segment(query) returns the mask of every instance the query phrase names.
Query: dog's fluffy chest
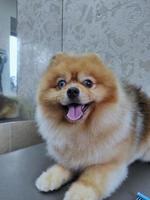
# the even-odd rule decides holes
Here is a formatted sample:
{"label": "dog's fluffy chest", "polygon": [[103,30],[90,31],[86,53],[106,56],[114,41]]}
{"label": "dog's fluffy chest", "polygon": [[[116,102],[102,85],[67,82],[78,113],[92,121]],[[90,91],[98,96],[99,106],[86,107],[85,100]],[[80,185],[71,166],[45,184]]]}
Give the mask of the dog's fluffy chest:
{"label": "dog's fluffy chest", "polygon": [[103,163],[106,162],[116,153],[114,149],[113,151],[109,142],[107,144],[105,143],[102,144],[98,139],[99,138],[90,137],[84,133],[79,135],[74,133],[69,135],[65,137],[61,132],[61,134],[55,133],[54,129],[53,131],[53,135],[49,135],[49,139],[47,141],[47,146],[49,154],[59,163],[67,167],[75,169],[87,167],[87,166],[99,163]]}
{"label": "dog's fluffy chest", "polygon": [[120,141],[127,137],[128,133],[128,129],[127,125],[122,126],[118,129],[114,131],[110,134],[107,134],[107,138],[105,134],[102,136],[99,130],[103,130],[98,127],[96,132],[95,128],[93,134],[93,129],[86,131],[82,132],[80,128],[77,129],[76,127],[72,126],[65,128],[55,124],[55,122],[48,120],[43,116],[42,112],[37,112],[37,120],[39,124],[39,130],[42,136],[47,142],[47,148],[50,155],[59,163],[67,167],[68,168],[79,169],[95,164],[102,164],[111,160],[116,156],[117,156],[119,152],[119,148],[115,147],[117,143],[118,145]]}

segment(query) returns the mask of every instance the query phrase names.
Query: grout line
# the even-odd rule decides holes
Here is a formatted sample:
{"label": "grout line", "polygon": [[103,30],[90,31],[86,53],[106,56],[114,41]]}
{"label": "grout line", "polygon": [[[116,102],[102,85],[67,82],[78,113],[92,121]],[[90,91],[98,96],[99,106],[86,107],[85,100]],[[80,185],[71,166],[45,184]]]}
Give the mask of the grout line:
{"label": "grout line", "polygon": [[61,50],[63,53],[63,47],[64,43],[63,45],[64,35],[63,36],[64,27],[63,21],[64,19],[64,12],[63,14],[64,8],[63,9],[64,4],[64,0],[62,0],[62,11],[61,20],[62,20],[61,27]]}

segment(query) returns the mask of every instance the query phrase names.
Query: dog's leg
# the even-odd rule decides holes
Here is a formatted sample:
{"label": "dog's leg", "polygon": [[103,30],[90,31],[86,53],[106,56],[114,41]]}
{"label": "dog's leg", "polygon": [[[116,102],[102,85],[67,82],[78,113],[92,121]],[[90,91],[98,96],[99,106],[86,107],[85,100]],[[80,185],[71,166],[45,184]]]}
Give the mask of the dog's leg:
{"label": "dog's leg", "polygon": [[144,154],[141,159],[142,161],[146,162],[150,162],[150,148],[148,148],[148,149]]}
{"label": "dog's leg", "polygon": [[72,185],[65,195],[64,200],[96,200],[105,198],[111,195],[111,194],[122,182],[126,177],[127,175],[127,168],[125,165],[115,164],[107,164],[103,165],[95,165],[88,168],[82,173],[79,179],[79,180],[72,184]]}
{"label": "dog's leg", "polygon": [[70,171],[59,165],[55,165],[47,169],[47,171],[42,173],[37,179],[35,184],[38,189],[39,190],[45,192],[52,191],[57,189],[60,188],[60,187],[71,179],[73,175],[73,172]]}
{"label": "dog's leg", "polygon": [[150,132],[146,133],[149,134],[145,137],[145,141],[143,138],[143,142],[141,144],[141,148],[144,153],[143,154],[140,159],[142,161],[146,162],[150,162]]}

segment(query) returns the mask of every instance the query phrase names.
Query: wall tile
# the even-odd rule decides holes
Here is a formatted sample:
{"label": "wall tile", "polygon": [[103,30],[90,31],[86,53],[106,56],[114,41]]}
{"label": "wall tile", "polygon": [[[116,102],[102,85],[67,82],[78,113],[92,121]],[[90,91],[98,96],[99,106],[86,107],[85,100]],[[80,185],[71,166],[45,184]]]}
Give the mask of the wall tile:
{"label": "wall tile", "polygon": [[39,0],[33,1],[29,0],[28,2],[24,0],[18,0],[18,35],[22,43],[32,43],[35,41],[41,43],[45,43],[46,46],[51,44],[50,48],[52,48],[57,45],[60,46],[61,17],[62,5],[61,0]]}
{"label": "wall tile", "polygon": [[21,117],[24,119],[28,119],[33,118],[34,103],[32,102],[35,102],[35,92],[37,83],[35,83],[35,64],[33,61],[34,54],[33,50],[33,46],[30,44],[22,44],[21,48],[20,49],[20,65],[18,75],[18,96],[22,104],[21,107]]}
{"label": "wall tile", "polygon": [[150,50],[150,1],[146,0],[132,0],[134,1],[126,0],[107,0],[109,1],[101,0],[75,0],[77,1],[69,0],[64,0],[64,4],[63,8],[64,12],[64,20],[63,22],[64,26],[63,31],[64,29],[63,37],[64,51],[79,52],[95,52],[101,55],[104,61],[115,71],[118,76],[131,82],[141,86],[150,94],[149,80],[150,70],[149,60]]}
{"label": "wall tile", "polygon": [[24,119],[34,119],[35,101],[36,91],[39,80],[39,78],[44,70],[46,68],[51,57],[55,52],[61,51],[61,47],[62,43],[61,39],[62,17],[62,0],[46,0],[28,1],[22,0],[18,0],[18,25],[19,53],[19,57],[18,62],[19,60],[18,83],[18,96],[22,103],[21,117]]}

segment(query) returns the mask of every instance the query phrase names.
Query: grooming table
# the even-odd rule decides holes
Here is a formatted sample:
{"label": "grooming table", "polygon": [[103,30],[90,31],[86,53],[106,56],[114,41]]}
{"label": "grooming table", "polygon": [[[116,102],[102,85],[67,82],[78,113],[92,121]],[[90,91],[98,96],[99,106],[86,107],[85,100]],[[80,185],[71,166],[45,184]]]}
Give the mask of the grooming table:
{"label": "grooming table", "polygon": [[[57,191],[53,192],[46,193],[42,193],[37,190],[35,186],[35,181],[38,176],[53,163],[46,154],[45,144],[39,144],[41,145],[36,145],[25,149],[6,154],[0,156],[0,200],[63,200],[64,192],[68,189],[69,185],[64,186],[63,188]],[[123,184],[108,200],[135,200],[135,194],[139,191],[146,194],[148,196],[150,196],[150,164],[137,162],[130,167],[128,178]]]}

